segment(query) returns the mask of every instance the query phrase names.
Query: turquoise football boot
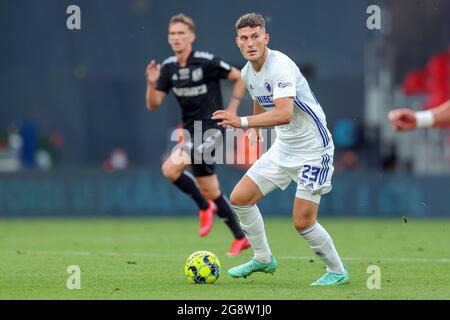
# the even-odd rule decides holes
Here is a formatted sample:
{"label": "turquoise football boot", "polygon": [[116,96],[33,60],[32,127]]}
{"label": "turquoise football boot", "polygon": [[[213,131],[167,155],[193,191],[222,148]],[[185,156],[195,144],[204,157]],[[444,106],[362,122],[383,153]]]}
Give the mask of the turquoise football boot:
{"label": "turquoise football boot", "polygon": [[250,275],[254,272],[262,272],[269,273],[273,274],[277,268],[278,264],[273,256],[270,263],[262,263],[254,259],[252,259],[248,262],[244,264],[234,267],[228,270],[228,275],[234,278],[241,278],[241,277],[245,278]]}
{"label": "turquoise football boot", "polygon": [[349,284],[350,282],[349,276],[347,271],[345,268],[345,273],[343,274],[338,274],[330,272],[326,272],[321,278],[311,284],[311,286],[335,286]]}

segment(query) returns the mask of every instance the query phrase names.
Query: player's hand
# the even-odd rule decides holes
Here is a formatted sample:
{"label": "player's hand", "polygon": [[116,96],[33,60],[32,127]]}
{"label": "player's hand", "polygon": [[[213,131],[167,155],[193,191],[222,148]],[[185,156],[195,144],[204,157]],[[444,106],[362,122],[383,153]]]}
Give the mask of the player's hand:
{"label": "player's hand", "polygon": [[227,111],[234,115],[237,115],[237,107],[229,107],[225,110]]}
{"label": "player's hand", "polygon": [[160,76],[160,71],[161,67],[159,63],[158,65],[155,60],[152,60],[148,65],[146,70],[146,74],[147,80],[150,84],[155,85],[158,80]]}
{"label": "player's hand", "polygon": [[397,109],[393,110],[388,113],[388,117],[391,123],[392,128],[397,131],[403,131],[414,130],[416,127],[417,123],[415,115],[415,112],[410,109],[404,108],[400,109]]}
{"label": "player's hand", "polygon": [[257,129],[251,128],[249,133],[248,136],[249,142],[251,147],[252,146],[258,142],[263,142],[264,140],[262,134],[261,129]]}
{"label": "player's hand", "polygon": [[219,110],[214,112],[212,117],[211,119],[219,121],[218,124],[226,128],[232,127],[235,128],[241,128],[241,122],[239,117],[226,110]]}

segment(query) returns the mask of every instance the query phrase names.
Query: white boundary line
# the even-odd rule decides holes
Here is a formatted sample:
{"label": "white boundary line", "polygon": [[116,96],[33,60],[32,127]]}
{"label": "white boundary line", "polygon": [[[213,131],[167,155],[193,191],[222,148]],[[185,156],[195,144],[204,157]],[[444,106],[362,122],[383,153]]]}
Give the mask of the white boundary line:
{"label": "white boundary line", "polygon": [[[79,256],[131,256],[154,257],[175,257],[186,258],[183,254],[154,253],[146,252],[148,253],[138,252],[127,253],[119,252],[99,252],[77,251],[53,251],[31,250],[0,249],[0,254],[33,255],[56,255]],[[431,259],[429,258],[413,258],[391,257],[341,257],[345,261],[368,261],[372,263],[392,262],[428,263],[439,263],[450,264],[450,258]],[[284,260],[310,260],[312,259],[316,260],[319,258],[312,256],[277,256],[277,259]]]}
{"label": "white boundary line", "polygon": [[[427,258],[408,258],[386,257],[342,257],[342,260],[347,261],[369,261],[373,263],[380,261],[380,263],[384,261],[391,262],[404,262],[425,263],[450,263],[450,259],[448,258],[433,259]],[[278,258],[289,260],[304,260],[317,259],[316,257],[310,256],[312,257],[302,256],[282,256]]]}

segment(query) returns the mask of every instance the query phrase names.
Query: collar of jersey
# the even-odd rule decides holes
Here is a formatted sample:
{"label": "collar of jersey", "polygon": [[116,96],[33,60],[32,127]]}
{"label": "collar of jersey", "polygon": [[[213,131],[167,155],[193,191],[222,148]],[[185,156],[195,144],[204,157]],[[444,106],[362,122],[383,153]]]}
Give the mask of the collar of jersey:
{"label": "collar of jersey", "polygon": [[183,68],[187,68],[191,62],[193,58],[194,54],[196,50],[194,49],[192,49],[192,50],[188,57],[186,61],[186,65],[185,66],[181,66],[178,60],[177,58],[177,63],[178,67]]}

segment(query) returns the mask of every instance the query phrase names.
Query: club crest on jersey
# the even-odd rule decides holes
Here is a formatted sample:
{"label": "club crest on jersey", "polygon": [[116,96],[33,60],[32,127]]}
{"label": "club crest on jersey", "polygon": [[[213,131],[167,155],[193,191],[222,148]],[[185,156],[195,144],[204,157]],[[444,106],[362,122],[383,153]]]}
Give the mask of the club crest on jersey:
{"label": "club crest on jersey", "polygon": [[188,68],[181,68],[183,69],[179,69],[179,72],[178,70],[180,80],[182,80],[189,79],[190,75],[190,69]]}
{"label": "club crest on jersey", "polygon": [[197,68],[192,71],[192,80],[195,81],[199,81],[203,79],[203,73],[201,68]]}
{"label": "club crest on jersey", "polygon": [[267,89],[268,92],[271,92],[272,89],[269,83],[268,82],[264,82],[266,83],[264,84],[266,89]]}
{"label": "club crest on jersey", "polygon": [[177,74],[173,74],[172,79],[172,81],[178,81],[178,75]]}

